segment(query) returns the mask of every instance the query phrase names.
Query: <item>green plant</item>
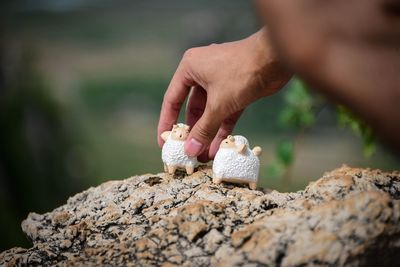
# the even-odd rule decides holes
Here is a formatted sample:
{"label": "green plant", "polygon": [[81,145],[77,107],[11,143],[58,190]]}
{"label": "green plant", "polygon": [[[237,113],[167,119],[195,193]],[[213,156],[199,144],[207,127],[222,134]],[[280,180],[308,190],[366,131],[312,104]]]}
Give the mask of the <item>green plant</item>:
{"label": "green plant", "polygon": [[362,121],[358,118],[350,111],[345,107],[341,105],[337,105],[336,109],[337,113],[337,117],[339,126],[343,128],[347,128],[351,130],[355,134],[361,137],[363,142],[363,152],[364,156],[369,157],[373,155],[376,149],[375,140],[373,133],[369,125]]}
{"label": "green plant", "polygon": [[[280,177],[284,188],[289,184],[292,169],[295,158],[296,151],[303,138],[305,130],[313,126],[316,119],[317,114],[327,103],[325,99],[318,95],[312,94],[306,84],[298,78],[294,78],[291,82],[290,86],[286,92],[284,99],[285,105],[279,115],[279,122],[284,128],[292,131],[291,138],[285,138],[277,143],[275,151],[275,159],[267,168],[267,175],[272,178]],[[341,105],[336,105],[335,110],[338,124],[340,127],[349,129],[354,133],[362,138],[363,142],[363,152],[364,156],[369,157],[375,152],[375,141],[373,133],[369,126],[354,115],[345,107]]]}
{"label": "green plant", "polygon": [[292,81],[290,89],[287,92],[285,96],[285,101],[286,105],[281,112],[279,118],[281,123],[286,127],[298,129],[311,126],[315,120],[315,115],[312,108],[314,103],[314,99],[307,89],[304,83],[300,79],[296,79]]}

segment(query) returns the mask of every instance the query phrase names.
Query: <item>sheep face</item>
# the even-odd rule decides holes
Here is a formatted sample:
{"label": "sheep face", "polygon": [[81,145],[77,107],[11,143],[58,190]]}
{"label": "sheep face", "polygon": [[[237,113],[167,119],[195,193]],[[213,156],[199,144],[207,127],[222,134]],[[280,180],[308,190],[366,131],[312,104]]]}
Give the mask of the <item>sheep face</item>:
{"label": "sheep face", "polygon": [[189,134],[189,126],[187,125],[181,124],[177,124],[179,125],[174,125],[171,134],[171,138],[178,141],[185,141],[187,138]]}
{"label": "sheep face", "polygon": [[236,148],[235,139],[232,135],[229,135],[228,137],[221,142],[220,147],[221,148]]}
{"label": "sheep face", "polygon": [[220,143],[220,148],[226,148],[235,149],[237,152],[242,153],[244,152],[246,148],[246,144],[237,144],[234,136],[230,135]]}

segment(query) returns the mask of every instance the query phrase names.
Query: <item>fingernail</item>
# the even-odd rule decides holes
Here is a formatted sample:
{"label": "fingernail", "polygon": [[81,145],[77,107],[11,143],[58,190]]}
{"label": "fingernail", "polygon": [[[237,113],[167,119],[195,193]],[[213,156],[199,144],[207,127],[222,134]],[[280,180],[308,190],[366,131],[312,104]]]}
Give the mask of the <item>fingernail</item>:
{"label": "fingernail", "polygon": [[192,138],[186,143],[185,148],[186,152],[188,156],[192,157],[196,156],[200,154],[203,148],[203,144],[196,140],[197,139]]}

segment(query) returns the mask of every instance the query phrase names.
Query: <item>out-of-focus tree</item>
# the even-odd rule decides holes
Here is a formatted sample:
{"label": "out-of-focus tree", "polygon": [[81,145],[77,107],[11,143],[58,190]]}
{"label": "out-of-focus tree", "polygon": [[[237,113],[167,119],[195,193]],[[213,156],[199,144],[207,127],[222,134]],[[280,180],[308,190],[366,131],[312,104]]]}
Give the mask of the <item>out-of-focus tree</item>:
{"label": "out-of-focus tree", "polygon": [[35,65],[35,54],[33,49],[29,48],[20,49],[14,48],[14,53],[10,56],[1,51],[0,78],[0,131],[1,135],[0,142],[0,169],[1,195],[0,228],[4,229],[0,243],[0,251],[16,244],[20,245],[26,243],[19,228],[20,223],[30,211],[44,212],[55,207],[65,201],[68,195],[81,189],[71,176],[69,169],[71,141],[73,135],[70,130],[66,127],[61,107],[49,93],[46,83]]}

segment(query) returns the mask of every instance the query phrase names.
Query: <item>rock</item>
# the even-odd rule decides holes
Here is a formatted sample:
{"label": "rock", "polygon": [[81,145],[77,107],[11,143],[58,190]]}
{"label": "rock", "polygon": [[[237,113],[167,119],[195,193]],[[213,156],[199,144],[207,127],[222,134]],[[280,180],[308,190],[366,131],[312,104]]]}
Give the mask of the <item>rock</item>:
{"label": "rock", "polygon": [[224,237],[219,231],[215,229],[211,229],[204,238],[205,244],[205,246],[204,247],[206,252],[211,253],[215,252],[220,246],[220,245],[224,239]]}
{"label": "rock", "polygon": [[244,186],[235,187],[229,184],[216,185],[212,183],[210,169],[202,168],[189,177],[180,172],[173,176],[165,174],[135,176],[122,181],[111,181],[85,191],[70,198],[65,205],[43,215],[32,213],[22,222],[22,229],[34,245],[29,249],[15,248],[0,253],[0,266],[102,265],[163,266],[336,266],[393,266],[398,264],[397,256],[400,252],[400,172],[385,173],[378,170],[360,169],[344,166],[326,174],[318,180],[309,184],[304,190],[292,193],[250,190]]}

